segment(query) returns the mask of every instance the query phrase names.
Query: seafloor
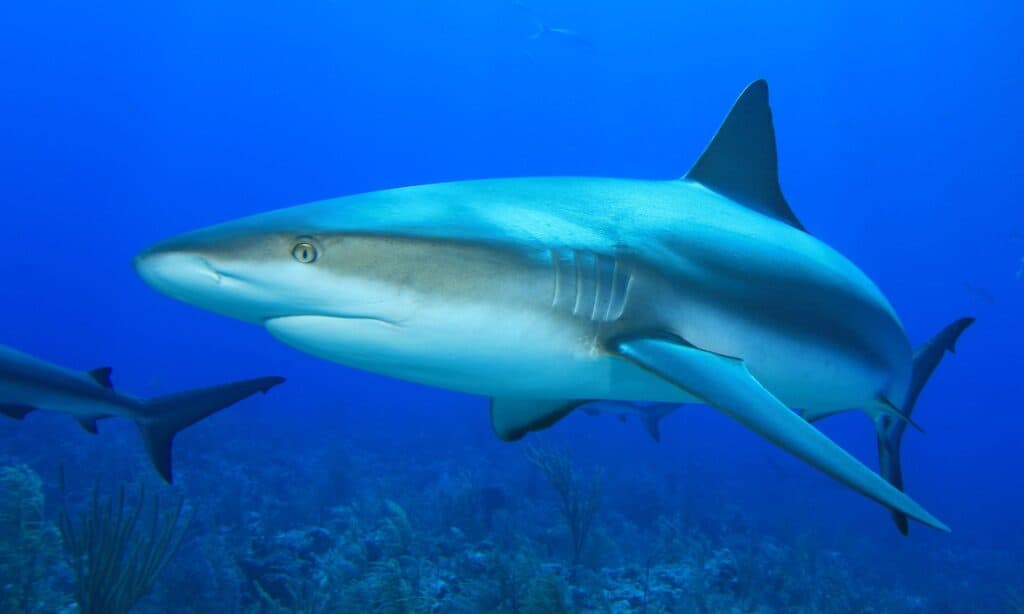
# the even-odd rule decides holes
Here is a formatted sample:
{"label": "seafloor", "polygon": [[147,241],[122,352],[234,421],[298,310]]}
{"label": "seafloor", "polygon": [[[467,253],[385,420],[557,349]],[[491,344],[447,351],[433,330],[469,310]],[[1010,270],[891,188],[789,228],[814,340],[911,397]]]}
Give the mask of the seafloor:
{"label": "seafloor", "polygon": [[[966,546],[915,526],[909,539],[893,530],[857,532],[856,515],[885,512],[784,461],[767,460],[757,466],[717,472],[715,459],[669,467],[615,456],[645,443],[639,425],[608,419],[581,419],[567,426],[573,437],[535,436],[517,445],[494,442],[484,428],[449,429],[437,421],[397,424],[400,413],[349,408],[320,421],[314,412],[276,408],[269,396],[258,409],[240,408],[180,435],[176,444],[176,485],[164,487],[147,465],[131,426],[109,422],[97,438],[81,432],[63,415],[37,415],[21,423],[5,422],[0,441],[0,612],[111,612],[131,606],[128,583],[141,597],[134,612],[975,612],[1024,611],[1021,561],[1008,549]],[[181,536],[180,546],[152,582],[119,574],[122,569],[144,566],[145,554],[164,543],[172,551]],[[94,541],[103,542],[103,526],[128,527],[116,552],[83,552],[81,543],[92,529]],[[609,449],[583,436],[590,429],[623,435],[633,448]],[[851,512],[832,526],[817,498],[838,497]],[[90,555],[108,567],[80,578]],[[662,450],[681,437],[678,423],[663,436]],[[136,522],[127,524],[140,499],[146,503]],[[179,501],[185,502],[175,527],[170,526]],[[98,587],[103,577],[121,587]],[[463,421],[474,424],[486,419],[476,414]],[[752,500],[755,481],[763,490]]]}

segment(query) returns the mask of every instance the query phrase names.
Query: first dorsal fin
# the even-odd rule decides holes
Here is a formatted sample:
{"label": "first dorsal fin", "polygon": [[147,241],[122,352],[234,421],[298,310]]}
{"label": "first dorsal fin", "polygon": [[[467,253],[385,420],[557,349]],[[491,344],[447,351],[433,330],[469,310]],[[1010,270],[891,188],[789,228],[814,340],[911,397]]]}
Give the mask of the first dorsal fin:
{"label": "first dorsal fin", "polygon": [[766,81],[758,80],[749,85],[742,93],[710,143],[684,179],[694,181],[743,205],[800,229],[805,229],[787,203],[779,187],[776,143],[771,112],[768,101],[768,87]]}
{"label": "first dorsal fin", "polygon": [[102,367],[94,369],[87,372],[90,377],[102,386],[109,389],[113,388],[112,380],[111,379],[112,367]]}

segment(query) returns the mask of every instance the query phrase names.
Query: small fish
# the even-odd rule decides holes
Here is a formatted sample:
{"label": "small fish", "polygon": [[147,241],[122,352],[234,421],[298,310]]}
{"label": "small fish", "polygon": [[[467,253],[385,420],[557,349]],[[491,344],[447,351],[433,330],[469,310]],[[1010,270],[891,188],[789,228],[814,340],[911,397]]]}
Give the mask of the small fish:
{"label": "small fish", "polygon": [[527,5],[521,2],[514,2],[513,6],[522,9],[528,13],[536,25],[536,29],[529,39],[535,42],[543,37],[556,37],[573,43],[578,45],[592,49],[594,46],[592,42],[575,30],[568,28],[551,26],[540,19],[536,11]]}
{"label": "small fish", "polygon": [[530,38],[535,41],[543,36],[556,36],[570,41],[576,44],[593,49],[593,44],[585,37],[574,30],[566,28],[549,26],[543,23],[538,23],[538,29]]}

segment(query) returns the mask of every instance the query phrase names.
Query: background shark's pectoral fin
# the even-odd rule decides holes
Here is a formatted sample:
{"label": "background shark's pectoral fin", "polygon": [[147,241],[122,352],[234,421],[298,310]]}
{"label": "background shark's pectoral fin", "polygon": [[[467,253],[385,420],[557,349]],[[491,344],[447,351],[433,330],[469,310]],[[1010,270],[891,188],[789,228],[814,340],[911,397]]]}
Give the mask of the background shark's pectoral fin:
{"label": "background shark's pectoral fin", "polygon": [[649,435],[656,443],[660,443],[661,437],[659,424],[661,416],[652,415],[645,416],[642,420],[645,429]]}
{"label": "background shark's pectoral fin", "polygon": [[36,408],[28,405],[10,404],[0,404],[0,413],[10,418],[21,420],[29,413],[35,410]]}
{"label": "background shark's pectoral fin", "polygon": [[679,404],[656,404],[645,408],[644,412],[641,415],[645,428],[650,436],[656,443],[660,443],[661,438],[660,431],[660,422],[661,420],[681,407]]}
{"label": "background shark's pectoral fin", "polygon": [[777,399],[753,377],[742,361],[696,348],[683,340],[645,337],[621,340],[613,345],[613,349],[621,356],[670,381],[786,450],[839,481],[892,509],[898,510],[927,525],[949,531],[947,527],[910,498],[869,469]]}
{"label": "background shark's pectoral fin", "polygon": [[97,421],[108,416],[100,415],[93,416],[80,416],[75,419],[84,430],[91,434],[98,434]]}
{"label": "background shark's pectoral fin", "polygon": [[499,438],[506,441],[515,441],[525,436],[528,432],[542,430],[553,425],[586,401],[506,398],[492,398],[490,411],[492,426]]}

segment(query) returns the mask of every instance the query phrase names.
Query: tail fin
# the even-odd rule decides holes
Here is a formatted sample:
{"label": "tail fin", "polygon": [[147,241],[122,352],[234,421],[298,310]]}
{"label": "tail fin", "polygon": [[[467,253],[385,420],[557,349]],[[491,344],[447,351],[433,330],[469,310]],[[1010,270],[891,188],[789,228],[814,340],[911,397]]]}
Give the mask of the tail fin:
{"label": "tail fin", "polygon": [[[961,334],[974,322],[974,318],[962,318],[952,323],[914,352],[912,376],[907,397],[901,412],[906,419],[898,419],[888,415],[881,415],[876,422],[880,473],[891,484],[902,491],[904,489],[900,453],[901,440],[919,395],[932,374],[939,364],[945,352],[955,352],[955,344]],[[893,509],[892,516],[900,532],[906,536],[909,530],[907,515]]]}
{"label": "tail fin", "polygon": [[145,401],[140,415],[135,421],[154,467],[168,483],[172,482],[171,459],[171,446],[174,436],[180,431],[214,413],[230,406],[258,392],[265,393],[275,386],[285,381],[283,377],[270,376],[235,382],[222,385],[172,394]]}

